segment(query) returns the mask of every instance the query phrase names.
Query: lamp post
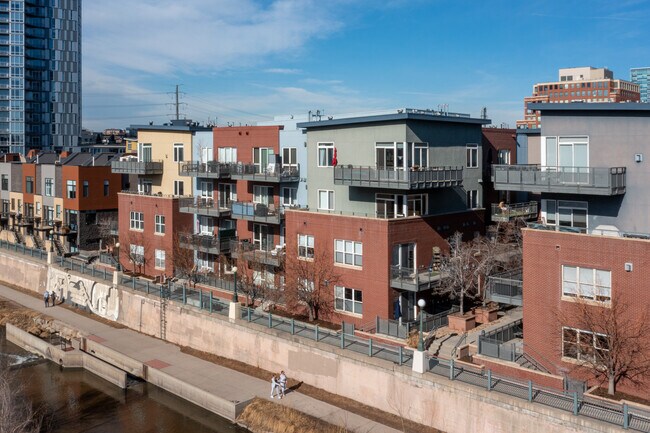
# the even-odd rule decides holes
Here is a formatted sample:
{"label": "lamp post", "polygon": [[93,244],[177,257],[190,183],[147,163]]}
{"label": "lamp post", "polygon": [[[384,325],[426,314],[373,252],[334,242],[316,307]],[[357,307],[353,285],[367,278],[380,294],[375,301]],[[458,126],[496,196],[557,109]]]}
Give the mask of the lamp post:
{"label": "lamp post", "polygon": [[236,266],[235,265],[232,269],[234,277],[234,290],[232,300],[232,302],[238,303],[240,301],[238,301],[237,282],[237,270],[238,270]]}
{"label": "lamp post", "polygon": [[117,260],[116,269],[117,271],[121,271],[120,252],[120,244],[118,241],[115,245],[115,249],[117,254]]}
{"label": "lamp post", "polygon": [[427,302],[423,299],[419,299],[417,303],[420,309],[419,315],[420,315],[419,331],[418,350],[418,351],[423,352],[424,350],[423,329],[423,320],[424,312],[423,310]]}

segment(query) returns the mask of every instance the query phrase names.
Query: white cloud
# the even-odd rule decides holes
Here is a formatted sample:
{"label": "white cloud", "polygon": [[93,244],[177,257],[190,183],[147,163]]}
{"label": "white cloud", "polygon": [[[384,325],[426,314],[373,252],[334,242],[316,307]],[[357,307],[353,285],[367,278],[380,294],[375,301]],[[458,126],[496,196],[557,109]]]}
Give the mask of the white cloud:
{"label": "white cloud", "polygon": [[288,75],[299,74],[302,72],[300,69],[282,68],[269,68],[264,70],[264,72],[274,74],[281,74]]}

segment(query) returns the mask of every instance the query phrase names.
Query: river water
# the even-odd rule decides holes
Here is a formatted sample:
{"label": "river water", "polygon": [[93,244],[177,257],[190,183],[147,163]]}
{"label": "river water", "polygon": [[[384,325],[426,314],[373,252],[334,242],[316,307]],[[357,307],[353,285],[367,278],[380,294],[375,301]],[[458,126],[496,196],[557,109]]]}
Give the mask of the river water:
{"label": "river water", "polygon": [[0,327],[0,356],[19,366],[14,371],[19,381],[23,384],[25,393],[35,406],[44,412],[47,423],[47,431],[61,433],[93,432],[98,433],[139,432],[190,433],[245,433],[249,431],[152,385],[142,382],[133,381],[125,391],[84,370],[64,370],[52,362],[40,360],[33,355],[6,341],[4,327]]}

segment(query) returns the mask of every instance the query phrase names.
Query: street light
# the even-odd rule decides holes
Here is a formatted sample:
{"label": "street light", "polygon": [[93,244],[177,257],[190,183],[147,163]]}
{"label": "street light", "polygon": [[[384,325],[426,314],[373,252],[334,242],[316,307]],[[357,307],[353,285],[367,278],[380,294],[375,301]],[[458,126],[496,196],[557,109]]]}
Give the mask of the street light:
{"label": "street light", "polygon": [[420,310],[420,317],[419,334],[418,347],[418,351],[423,352],[424,350],[423,329],[423,322],[424,310],[423,310],[427,302],[423,299],[419,299],[417,305],[419,306]]}
{"label": "street light", "polygon": [[237,270],[238,270],[236,266],[234,266],[233,265],[232,270],[234,277],[234,290],[232,300],[232,302],[238,303],[239,301],[238,302],[237,282]]}
{"label": "street light", "polygon": [[118,272],[121,271],[120,253],[119,248],[120,250],[120,244],[118,241],[115,245],[115,249],[117,254],[117,260],[116,269]]}

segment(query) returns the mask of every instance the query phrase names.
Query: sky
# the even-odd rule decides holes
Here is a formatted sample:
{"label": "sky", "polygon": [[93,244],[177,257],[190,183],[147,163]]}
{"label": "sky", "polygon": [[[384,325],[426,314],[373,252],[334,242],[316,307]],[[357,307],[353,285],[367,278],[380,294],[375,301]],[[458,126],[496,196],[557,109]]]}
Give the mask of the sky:
{"label": "sky", "polygon": [[94,0],[83,2],[83,83],[83,127],[95,130],[152,122],[164,123],[173,117],[175,85],[180,85],[180,116],[202,122],[254,124],[281,115],[304,115],[310,110],[334,114],[397,108],[432,108],[447,104],[448,110],[478,117],[484,106],[493,124],[514,126],[523,113],[523,98],[531,94],[534,82],[557,80],[558,68],[577,66],[609,67],[617,78],[629,79],[631,67],[650,66],[650,0],[183,0]]}

